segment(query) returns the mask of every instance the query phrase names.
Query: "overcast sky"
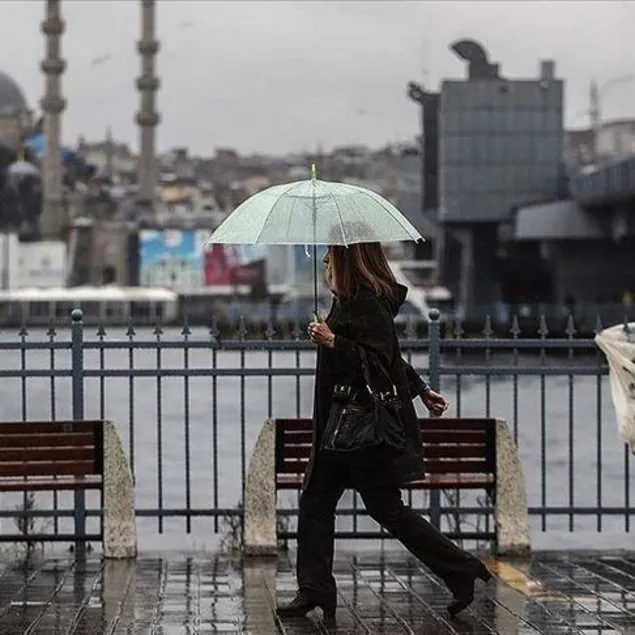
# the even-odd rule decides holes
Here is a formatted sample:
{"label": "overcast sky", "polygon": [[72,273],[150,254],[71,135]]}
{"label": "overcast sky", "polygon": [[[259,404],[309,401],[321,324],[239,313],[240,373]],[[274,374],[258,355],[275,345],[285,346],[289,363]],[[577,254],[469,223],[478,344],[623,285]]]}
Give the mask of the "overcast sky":
{"label": "overcast sky", "polygon": [[[593,77],[602,83],[635,71],[635,2],[630,1],[502,0],[481,3],[475,0],[314,2],[307,0],[266,1],[164,0],[158,2],[157,28],[162,47],[157,59],[161,85],[157,100],[162,119],[158,133],[159,149],[182,144],[198,154],[211,155],[217,146],[234,146],[242,152],[273,152],[300,151],[346,143],[380,144],[409,139],[418,132],[418,107],[406,98],[406,82],[416,78],[435,90],[443,78],[462,78],[466,71],[464,64],[447,49],[450,43],[465,36],[481,41],[507,78],[536,76],[541,58],[555,58],[557,75],[566,79],[566,120],[577,127],[587,124],[588,88]],[[81,132],[91,141],[102,137],[110,124],[116,138],[137,146],[137,131],[133,119],[139,101],[133,85],[140,68],[135,46],[140,30],[140,2],[135,0],[63,0],[63,16],[67,24],[62,50],[69,66],[63,78],[63,91],[69,102],[63,125],[64,140],[74,143]],[[32,107],[36,107],[45,85],[39,67],[45,44],[39,26],[44,13],[44,0],[0,0],[0,67],[21,84]],[[635,115],[635,80],[615,85],[605,92],[602,102],[603,118]]]}

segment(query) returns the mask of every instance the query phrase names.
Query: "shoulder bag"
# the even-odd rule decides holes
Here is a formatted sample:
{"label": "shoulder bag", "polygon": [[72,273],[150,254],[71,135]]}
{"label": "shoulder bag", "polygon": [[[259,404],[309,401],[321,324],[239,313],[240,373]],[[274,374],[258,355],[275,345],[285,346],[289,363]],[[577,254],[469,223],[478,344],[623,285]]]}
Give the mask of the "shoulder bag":
{"label": "shoulder bag", "polygon": [[355,393],[350,385],[336,385],[334,392],[333,401],[321,443],[321,451],[327,455],[352,458],[360,458],[372,451],[380,451],[389,455],[403,454],[406,448],[405,428],[400,413],[401,403],[389,374],[378,359],[375,359],[376,364],[389,381],[392,391],[388,392],[378,392],[373,389],[367,353],[363,347],[359,347],[364,385],[362,389],[366,394]]}

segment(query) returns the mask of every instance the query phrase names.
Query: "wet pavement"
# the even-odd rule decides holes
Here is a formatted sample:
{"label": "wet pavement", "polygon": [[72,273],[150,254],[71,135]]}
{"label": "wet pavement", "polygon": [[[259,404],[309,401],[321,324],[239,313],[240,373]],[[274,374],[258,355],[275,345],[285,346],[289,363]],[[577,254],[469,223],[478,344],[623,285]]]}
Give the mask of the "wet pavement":
{"label": "wet pavement", "polygon": [[26,568],[0,561],[0,635],[38,634],[43,635],[153,634],[162,635],[205,633],[249,633],[255,635],[321,633],[414,633],[423,635],[478,634],[525,635],[534,634],[635,635],[635,553],[537,553],[529,563],[486,560],[496,577],[488,585],[478,584],[476,600],[460,619],[451,620],[444,609],[451,597],[442,584],[404,551],[339,551],[335,566],[339,589],[336,627],[325,628],[317,611],[307,619],[276,621],[273,610],[274,603],[292,598],[296,586],[291,556],[282,553],[278,560],[243,563],[239,558],[226,555],[169,553],[145,554],[133,562],[104,560],[90,555],[84,562],[68,555],[46,556]]}

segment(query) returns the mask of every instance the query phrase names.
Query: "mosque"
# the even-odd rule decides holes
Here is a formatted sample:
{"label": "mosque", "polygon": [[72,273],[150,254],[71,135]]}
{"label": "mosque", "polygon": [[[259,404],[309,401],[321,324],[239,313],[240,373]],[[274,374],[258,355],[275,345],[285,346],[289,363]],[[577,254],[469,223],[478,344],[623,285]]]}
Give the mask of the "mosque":
{"label": "mosque", "polygon": [[35,121],[34,113],[29,107],[23,91],[14,79],[0,70],[0,202],[0,231],[17,231],[28,235],[37,232],[38,219],[41,212],[41,175],[37,160],[25,146],[25,140],[38,133],[41,124]]}
{"label": "mosque", "polygon": [[[30,106],[18,81],[0,69],[0,244],[10,235],[18,235],[20,242],[47,241],[67,242],[69,270],[90,271],[82,279],[90,283],[106,265],[121,271],[121,281],[117,275],[117,283],[125,283],[125,266],[105,261],[112,257],[118,262],[125,261],[128,236],[124,233],[116,240],[99,222],[88,228],[75,222],[81,197],[74,196],[74,186],[78,180],[89,179],[91,168],[76,152],[62,145],[61,132],[66,103],[61,86],[67,63],[62,56],[62,45],[65,23],[62,14],[63,0],[45,0],[41,30],[44,37],[46,54],[41,63],[45,89],[35,109]],[[138,127],[140,152],[138,161],[136,209],[150,217],[154,211],[155,183],[156,179],[155,134],[161,117],[155,109],[155,95],[159,87],[159,79],[155,73],[155,58],[160,47],[155,28],[156,0],[139,0],[141,36],[137,43],[140,65],[140,72],[136,84],[139,95],[139,110],[132,115]]]}
{"label": "mosque", "polygon": [[33,129],[33,114],[28,105],[22,89],[16,81],[0,69],[0,145],[3,151],[16,151],[21,144],[24,132]]}

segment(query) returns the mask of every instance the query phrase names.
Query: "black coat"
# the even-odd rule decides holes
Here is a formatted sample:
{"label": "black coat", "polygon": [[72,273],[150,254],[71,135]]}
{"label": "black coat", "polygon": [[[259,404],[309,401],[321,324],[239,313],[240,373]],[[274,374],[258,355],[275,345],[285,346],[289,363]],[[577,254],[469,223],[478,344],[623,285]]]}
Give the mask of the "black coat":
{"label": "black coat", "polygon": [[[335,345],[333,349],[323,346],[318,347],[313,420],[313,439],[312,450],[304,481],[304,488],[308,485],[315,462],[330,460],[320,454],[319,445],[328,419],[335,383],[352,384],[359,380],[361,373],[361,365],[359,355],[360,345],[376,356],[389,372],[402,404],[401,415],[406,428],[407,448],[403,454],[396,457],[379,456],[373,457],[372,465],[357,464],[351,467],[351,488],[361,484],[367,486],[398,485],[423,476],[423,458],[422,445],[413,399],[422,392],[426,384],[402,357],[393,319],[406,297],[407,289],[401,285],[395,285],[395,299],[379,296],[367,287],[360,287],[354,298],[345,302],[334,300],[326,322],[335,335]],[[372,372],[373,387],[379,390],[390,390],[380,372]]]}

